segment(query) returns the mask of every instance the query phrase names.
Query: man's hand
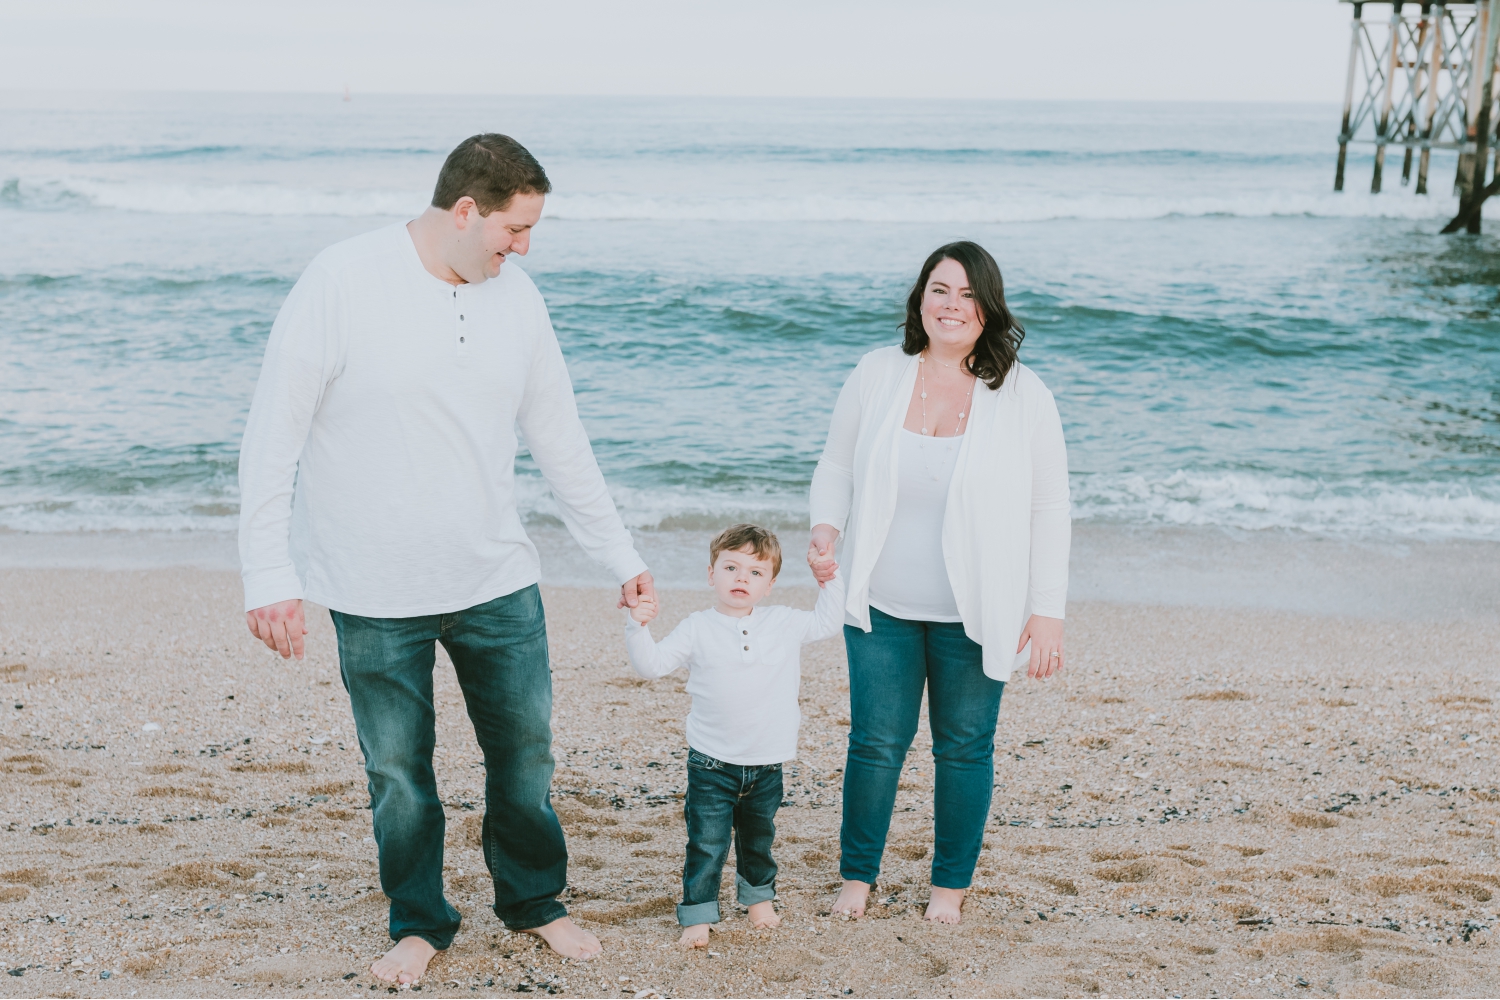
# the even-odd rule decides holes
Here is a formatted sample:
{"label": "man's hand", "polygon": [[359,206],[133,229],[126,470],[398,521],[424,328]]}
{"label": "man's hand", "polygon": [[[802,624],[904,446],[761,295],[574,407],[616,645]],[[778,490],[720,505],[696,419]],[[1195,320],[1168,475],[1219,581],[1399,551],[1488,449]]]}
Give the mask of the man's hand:
{"label": "man's hand", "polygon": [[807,557],[808,563],[815,579],[821,587],[833,579],[838,566],[834,558],[835,546],[840,532],[830,524],[822,523],[813,527]]}
{"label": "man's hand", "polygon": [[1061,619],[1032,615],[1021,635],[1017,649],[1018,655],[1030,641],[1031,649],[1027,676],[1034,679],[1044,679],[1056,673],[1060,673],[1064,665],[1063,631],[1065,622]]}
{"label": "man's hand", "polygon": [[304,656],[304,637],[307,633],[301,599],[295,599],[276,603],[246,612],[246,622],[251,634],[285,658],[295,657],[301,660]]}
{"label": "man's hand", "polygon": [[636,608],[641,598],[648,598],[655,603],[656,595],[653,578],[650,572],[646,571],[627,581],[621,586],[621,596],[617,608]]}

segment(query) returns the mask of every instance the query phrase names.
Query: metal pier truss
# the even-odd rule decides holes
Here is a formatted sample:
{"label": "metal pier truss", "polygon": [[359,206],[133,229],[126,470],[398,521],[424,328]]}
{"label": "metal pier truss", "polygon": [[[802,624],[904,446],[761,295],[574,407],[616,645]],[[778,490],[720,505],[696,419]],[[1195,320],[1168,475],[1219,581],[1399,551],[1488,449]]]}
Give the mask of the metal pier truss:
{"label": "metal pier truss", "polygon": [[1353,11],[1335,190],[1344,189],[1348,145],[1355,142],[1375,145],[1372,193],[1381,191],[1388,147],[1403,149],[1402,184],[1410,183],[1414,156],[1417,162],[1416,194],[1427,194],[1431,149],[1457,150],[1459,163],[1454,186],[1460,197],[1460,211],[1443,232],[1479,232],[1483,201],[1500,189],[1500,181],[1489,179],[1500,122],[1500,109],[1496,108],[1497,37],[1500,33],[1500,0],[1477,0],[1467,3],[1362,2],[1345,0]]}

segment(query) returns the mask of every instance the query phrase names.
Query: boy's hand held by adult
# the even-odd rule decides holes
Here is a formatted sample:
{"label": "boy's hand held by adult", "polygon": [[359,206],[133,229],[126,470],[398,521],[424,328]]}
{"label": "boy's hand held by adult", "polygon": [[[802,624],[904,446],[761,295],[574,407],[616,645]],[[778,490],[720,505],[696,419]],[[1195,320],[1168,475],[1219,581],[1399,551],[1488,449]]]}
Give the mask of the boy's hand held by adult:
{"label": "boy's hand held by adult", "polygon": [[1044,679],[1061,672],[1065,659],[1063,644],[1064,619],[1032,615],[1020,637],[1017,649],[1018,655],[1030,642],[1031,648],[1027,676],[1034,679]]}
{"label": "boy's hand held by adult", "polygon": [[635,607],[629,609],[629,615],[634,621],[643,626],[653,620],[657,615],[659,610],[657,602],[653,597],[642,595]]}
{"label": "boy's hand held by adult", "polygon": [[250,632],[270,649],[285,658],[304,658],[304,637],[307,633],[302,600],[294,599],[275,603],[246,612],[246,622]]}
{"label": "boy's hand held by adult", "polygon": [[617,607],[635,609],[639,601],[644,598],[655,602],[656,596],[653,577],[650,572],[646,571],[627,581],[621,586],[621,596]]}
{"label": "boy's hand held by adult", "polygon": [[820,587],[826,585],[835,575],[838,565],[834,558],[835,547],[839,534],[838,530],[829,524],[821,523],[813,527],[807,557],[808,563],[815,579]]}

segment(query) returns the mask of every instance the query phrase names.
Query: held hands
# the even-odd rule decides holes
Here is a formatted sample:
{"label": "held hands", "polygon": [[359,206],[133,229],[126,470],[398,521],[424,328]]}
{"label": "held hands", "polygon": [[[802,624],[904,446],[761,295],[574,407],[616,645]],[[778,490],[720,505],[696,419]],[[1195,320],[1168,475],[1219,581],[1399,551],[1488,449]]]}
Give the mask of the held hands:
{"label": "held hands", "polygon": [[301,660],[304,656],[304,637],[307,633],[301,599],[295,599],[276,603],[246,612],[246,623],[252,635],[263,642],[268,648],[286,658],[294,656]]}
{"label": "held hands", "polygon": [[1032,615],[1021,635],[1017,649],[1018,655],[1030,643],[1031,649],[1027,675],[1033,679],[1044,679],[1061,672],[1064,665],[1063,631],[1065,622],[1061,619]]}
{"label": "held hands", "polygon": [[630,618],[643,627],[655,618],[659,611],[658,604],[654,597],[643,595],[639,597],[637,605],[629,610]]}
{"label": "held hands", "polygon": [[642,599],[649,599],[654,603],[656,599],[654,580],[650,572],[646,571],[627,581],[621,586],[621,596],[616,607],[635,609]]}
{"label": "held hands", "polygon": [[821,588],[834,578],[838,565],[834,558],[835,544],[840,533],[831,525],[822,523],[813,527],[807,557],[808,563],[815,579]]}

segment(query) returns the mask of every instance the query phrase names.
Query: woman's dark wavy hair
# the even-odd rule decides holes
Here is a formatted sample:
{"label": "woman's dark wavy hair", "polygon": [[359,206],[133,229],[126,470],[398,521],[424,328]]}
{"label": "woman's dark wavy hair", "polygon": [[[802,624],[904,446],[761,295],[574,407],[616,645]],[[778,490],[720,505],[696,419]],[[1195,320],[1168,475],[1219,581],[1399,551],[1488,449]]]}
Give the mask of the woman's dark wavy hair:
{"label": "woman's dark wavy hair", "polygon": [[921,307],[928,281],[934,268],[945,259],[956,260],[965,271],[984,328],[965,364],[969,372],[992,389],[998,389],[1016,361],[1025,330],[1006,305],[1003,279],[997,263],[985,249],[972,241],[958,241],[940,247],[927,258],[908,296],[904,332],[903,351],[909,355],[917,355],[928,346],[929,339],[922,322]]}

